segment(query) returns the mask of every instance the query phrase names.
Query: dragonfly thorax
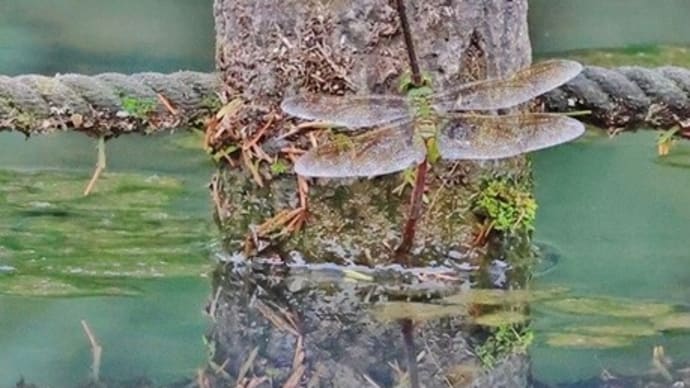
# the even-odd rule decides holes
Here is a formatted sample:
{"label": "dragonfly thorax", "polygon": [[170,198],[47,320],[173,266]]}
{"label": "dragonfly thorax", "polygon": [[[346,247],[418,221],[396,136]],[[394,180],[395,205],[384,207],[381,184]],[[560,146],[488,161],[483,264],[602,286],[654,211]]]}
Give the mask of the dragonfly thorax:
{"label": "dragonfly thorax", "polygon": [[431,96],[434,92],[428,87],[420,87],[409,90],[408,95],[407,94],[412,116],[414,121],[415,132],[425,139],[433,138],[436,134],[436,125],[438,121],[436,112],[433,107],[431,101]]}

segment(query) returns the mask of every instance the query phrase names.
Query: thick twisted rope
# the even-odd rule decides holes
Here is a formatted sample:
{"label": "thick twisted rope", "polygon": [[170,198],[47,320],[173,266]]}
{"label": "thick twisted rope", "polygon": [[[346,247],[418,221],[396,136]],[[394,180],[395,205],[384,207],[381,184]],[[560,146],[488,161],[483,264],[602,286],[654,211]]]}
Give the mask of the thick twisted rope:
{"label": "thick twisted rope", "polygon": [[28,135],[68,129],[80,130],[96,136],[115,136],[129,132],[154,132],[158,130],[197,125],[197,120],[217,110],[220,105],[216,93],[219,81],[216,74],[183,71],[169,74],[151,73],[141,73],[129,75],[107,73],[91,76],[67,74],[50,77],[35,75],[25,75],[14,77],[0,76],[0,130],[6,129],[18,130]]}
{"label": "thick twisted rope", "polygon": [[[215,74],[192,72],[178,72],[173,74],[143,73],[128,75],[109,73],[92,76],[69,74],[50,77],[31,75],[12,77],[0,76],[0,129],[14,129],[30,134],[70,129],[85,131],[97,136],[111,136],[129,132],[152,132],[163,129],[195,125],[199,119],[215,112],[220,107],[216,93],[220,88],[219,80]],[[636,67],[622,67],[611,69],[589,66],[573,80],[540,98],[549,112],[564,112],[590,109],[591,114],[577,118],[600,127],[613,129],[656,128],[669,128],[677,125],[686,128],[690,119],[690,70],[677,67],[662,67],[651,69]]]}
{"label": "thick twisted rope", "polygon": [[687,128],[690,117],[690,69],[669,66],[650,69],[639,67],[621,67],[610,69],[592,66],[587,66],[582,73],[568,83],[542,97],[547,111],[560,112],[583,110],[590,110],[592,114],[577,117],[582,120],[602,128],[618,130],[644,127],[660,129],[670,128],[678,125],[683,128]]}

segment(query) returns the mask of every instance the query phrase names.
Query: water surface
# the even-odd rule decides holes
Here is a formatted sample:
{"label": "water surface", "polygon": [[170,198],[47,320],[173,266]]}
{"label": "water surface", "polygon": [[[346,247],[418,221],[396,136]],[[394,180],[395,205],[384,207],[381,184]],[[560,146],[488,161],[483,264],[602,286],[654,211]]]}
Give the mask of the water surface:
{"label": "water surface", "polygon": [[[108,143],[108,172],[92,199],[83,200],[79,194],[95,163],[94,141],[76,133],[33,138],[27,142],[18,134],[0,134],[0,176],[25,185],[26,192],[43,195],[40,200],[10,192],[0,204],[2,242],[10,247],[0,248],[0,263],[44,280],[67,296],[38,297],[24,295],[38,287],[14,288],[14,295],[0,296],[0,386],[12,386],[22,374],[39,383],[58,387],[74,385],[88,376],[90,361],[88,345],[79,322],[87,319],[104,348],[102,375],[121,377],[144,375],[162,383],[189,376],[204,362],[206,351],[201,337],[208,323],[201,311],[210,291],[206,273],[215,236],[207,187],[212,168],[206,156],[198,150],[179,148],[166,135],[149,138],[126,136]],[[686,200],[690,194],[690,148],[684,144],[663,162],[655,156],[654,135],[642,132],[612,139],[596,136],[534,155],[539,205],[536,238],[555,247],[561,258],[554,270],[535,280],[535,288],[568,287],[573,295],[616,297],[686,306],[690,297],[686,230],[690,216]],[[109,1],[0,1],[0,74],[71,72],[213,70],[213,25],[210,0],[198,2],[145,0]],[[538,0],[530,2],[531,33],[536,54],[595,47],[621,47],[666,43],[687,44],[689,4],[683,0],[652,2],[641,0],[592,1]],[[572,324],[619,322],[611,317],[572,316],[538,305],[534,307],[536,342],[532,350],[535,375],[549,382],[572,381],[598,375],[603,368],[632,374],[648,368],[652,345],[664,345],[668,354],[679,360],[690,360],[690,335],[682,330],[638,338],[630,345],[608,350],[570,350],[551,347],[544,340],[548,334]],[[102,268],[71,268],[94,271],[94,276],[52,272],[40,261],[70,257],[63,249],[66,240],[83,263],[107,263],[111,276]],[[155,269],[149,275],[125,276],[111,265],[128,266],[140,262]],[[91,227],[116,217],[138,221],[108,223],[117,233],[117,239],[98,234]],[[33,174],[41,174],[42,191],[30,191]],[[38,253],[30,266],[23,259],[34,249]],[[7,284],[7,275],[0,274],[0,282]],[[26,241],[40,241],[32,248]],[[108,261],[102,251],[108,247]]]}
{"label": "water surface", "polygon": [[[635,301],[650,301],[690,307],[690,271],[685,232],[690,216],[687,200],[690,196],[690,144],[681,144],[666,158],[656,157],[655,134],[647,132],[619,136],[613,139],[602,136],[589,137],[575,143],[538,153],[535,157],[536,193],[539,205],[536,232],[537,239],[555,246],[562,256],[556,269],[536,281],[536,287],[566,286],[575,295],[623,297]],[[649,368],[653,345],[663,345],[669,355],[679,360],[690,360],[690,333],[686,331],[653,336],[634,341],[634,345],[610,350],[561,350],[552,348],[539,341],[539,333],[545,334],[571,324],[630,322],[647,322],[630,318],[621,320],[581,316],[565,316],[537,307],[536,324],[538,342],[532,350],[536,375],[549,381],[574,380],[598,375],[603,369],[634,374]]]}

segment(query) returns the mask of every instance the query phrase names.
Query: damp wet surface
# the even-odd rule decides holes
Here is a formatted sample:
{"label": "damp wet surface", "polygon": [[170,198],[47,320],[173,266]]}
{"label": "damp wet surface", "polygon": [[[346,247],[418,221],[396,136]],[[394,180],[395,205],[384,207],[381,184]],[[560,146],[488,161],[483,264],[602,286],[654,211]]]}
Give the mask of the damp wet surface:
{"label": "damp wet surface", "polygon": [[[0,386],[11,386],[23,376],[37,384],[68,388],[88,379],[91,355],[80,321],[87,321],[103,347],[102,376],[129,379],[142,375],[163,384],[191,377],[206,364],[209,349],[202,338],[212,322],[201,312],[213,293],[210,277],[217,238],[207,187],[213,168],[194,135],[128,136],[108,142],[108,170],[90,198],[80,196],[96,160],[95,141],[74,133],[28,139],[16,134],[1,133],[0,142]],[[520,294],[509,296],[530,303],[534,339],[530,349],[534,377],[549,383],[582,381],[600,374],[604,370],[634,375],[650,369],[653,347],[660,345],[679,363],[690,361],[689,273],[685,231],[690,220],[690,146],[681,142],[665,159],[655,155],[655,134],[647,133],[626,134],[611,140],[594,129],[579,141],[533,155],[539,208],[535,238],[549,247],[549,259],[531,283],[532,293],[560,291],[546,299]],[[64,0],[47,11],[42,1],[16,2],[0,16],[0,74],[67,72],[209,70],[213,68],[211,1],[190,8],[182,2],[166,3],[171,12],[163,15],[154,1],[119,2],[107,9],[87,7],[81,2]],[[634,46],[622,52],[631,63],[652,64],[661,56],[688,63],[685,48],[671,50],[633,47],[659,43],[688,43],[676,40],[687,35],[676,30],[664,15],[684,15],[688,5],[678,0],[659,6],[633,6],[625,1],[577,3],[551,0],[531,3],[534,45],[537,52],[559,52],[569,49]],[[93,18],[105,11],[143,27],[134,34],[123,23],[109,26],[110,34],[91,35],[73,27],[75,18]],[[599,21],[592,15],[618,15],[626,9],[633,10],[641,22],[629,22],[609,34],[590,36],[594,26],[612,23]],[[449,304],[413,309],[413,313],[436,317],[458,314],[460,302],[451,295]],[[410,305],[387,304],[375,311],[390,319],[408,316]],[[608,52],[576,58],[617,65]],[[133,18],[154,11],[162,22]],[[477,297],[490,304],[498,296],[480,292]],[[574,15],[593,18],[586,23],[574,23]],[[513,315],[500,317],[499,323],[524,317]],[[147,41],[132,40],[132,35],[154,37]],[[648,20],[664,21],[665,27],[642,22]],[[79,12],[54,11],[78,7]],[[658,16],[640,13],[641,7]],[[626,25],[640,35],[625,32]]]}

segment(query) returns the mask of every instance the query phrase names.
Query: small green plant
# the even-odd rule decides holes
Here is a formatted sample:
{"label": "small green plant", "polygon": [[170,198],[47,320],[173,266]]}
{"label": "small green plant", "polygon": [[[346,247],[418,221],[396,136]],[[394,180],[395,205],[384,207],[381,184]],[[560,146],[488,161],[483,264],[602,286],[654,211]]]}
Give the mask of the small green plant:
{"label": "small green plant", "polygon": [[525,326],[517,330],[515,325],[503,325],[496,328],[494,332],[488,337],[484,343],[475,348],[475,353],[484,367],[488,369],[493,368],[500,359],[510,354],[519,353],[524,353],[533,341],[534,335],[532,331],[529,327]]}
{"label": "small green plant", "polygon": [[281,159],[277,159],[271,164],[270,168],[272,175],[278,175],[286,173],[288,171],[288,167]]}
{"label": "small green plant", "polygon": [[659,156],[667,156],[672,148],[676,142],[675,135],[681,130],[680,126],[675,126],[670,129],[661,133],[657,139],[657,152]]}
{"label": "small green plant", "polygon": [[534,227],[537,205],[535,200],[530,192],[502,179],[491,180],[484,184],[484,188],[474,197],[472,203],[474,212],[484,217],[489,220],[493,229],[501,231],[513,231],[521,229],[532,231]]}
{"label": "small green plant", "polygon": [[156,104],[155,100],[145,99],[139,99],[134,97],[128,96],[121,96],[121,103],[124,111],[130,115],[137,118],[142,119],[147,119],[149,114],[155,110]]}
{"label": "small green plant", "polygon": [[207,108],[208,109],[212,112],[218,112],[223,106],[222,102],[220,100],[216,95],[211,95],[213,96],[207,96],[202,99],[201,104],[202,106]]}

